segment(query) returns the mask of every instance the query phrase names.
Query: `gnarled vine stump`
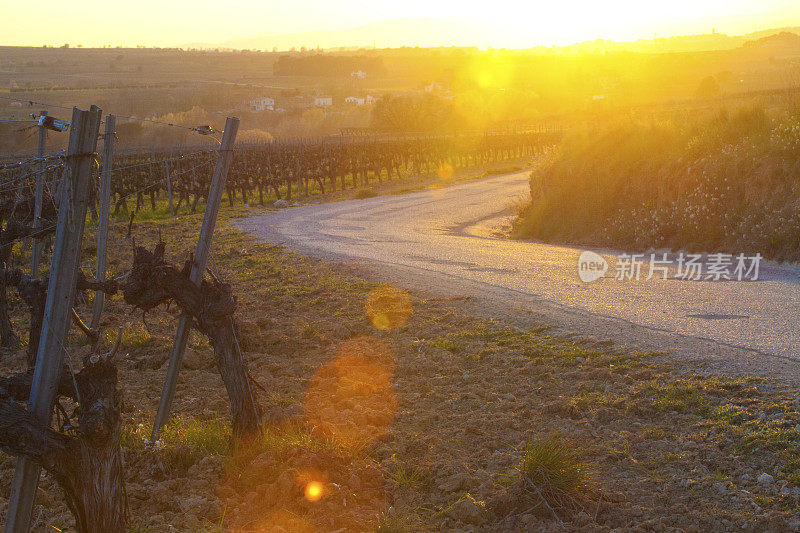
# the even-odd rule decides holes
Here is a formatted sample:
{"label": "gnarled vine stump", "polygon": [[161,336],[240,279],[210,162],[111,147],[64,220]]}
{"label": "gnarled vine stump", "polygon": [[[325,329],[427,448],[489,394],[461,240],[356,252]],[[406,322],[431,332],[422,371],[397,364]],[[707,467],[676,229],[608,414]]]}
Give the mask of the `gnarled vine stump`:
{"label": "gnarled vine stump", "polygon": [[123,295],[126,302],[142,309],[147,310],[169,301],[174,301],[178,307],[192,318],[194,327],[207,336],[214,349],[217,364],[231,402],[233,433],[236,440],[254,435],[260,430],[261,411],[247,371],[246,363],[238,350],[232,316],[236,306],[236,299],[232,294],[230,285],[216,280],[204,280],[199,287],[189,279],[191,263],[187,262],[181,271],[164,261],[164,243],[159,243],[152,252],[138,245],[134,249],[134,259],[132,269],[122,286]]}
{"label": "gnarled vine stump", "polygon": [[95,357],[94,361],[87,360],[82,370],[72,378],[64,368],[59,386],[59,395],[71,398],[78,403],[73,415],[77,421],[74,435],[54,430],[38,421],[24,406],[30,391],[31,371],[0,379],[0,449],[9,454],[34,461],[51,474],[64,492],[66,501],[75,518],[77,530],[82,533],[113,533],[125,531],[127,512],[120,447],[120,409],[121,395],[117,387],[117,370],[110,357]]}

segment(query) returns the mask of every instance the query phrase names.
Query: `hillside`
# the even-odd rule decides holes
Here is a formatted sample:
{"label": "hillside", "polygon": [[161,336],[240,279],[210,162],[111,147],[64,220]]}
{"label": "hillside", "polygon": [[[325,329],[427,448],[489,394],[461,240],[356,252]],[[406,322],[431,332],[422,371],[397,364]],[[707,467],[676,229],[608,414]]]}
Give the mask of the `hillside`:
{"label": "hillside", "polygon": [[783,32],[763,37],[754,41],[749,41],[744,44],[745,47],[772,49],[785,50],[789,51],[792,50],[800,52],[800,34],[784,31]]}

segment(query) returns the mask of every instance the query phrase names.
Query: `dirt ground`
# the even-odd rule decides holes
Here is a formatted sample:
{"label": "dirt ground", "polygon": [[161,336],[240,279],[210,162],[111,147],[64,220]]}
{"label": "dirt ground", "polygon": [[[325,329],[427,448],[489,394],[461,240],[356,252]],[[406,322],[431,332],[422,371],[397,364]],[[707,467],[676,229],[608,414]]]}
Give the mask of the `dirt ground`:
{"label": "dirt ground", "polygon": [[[194,332],[175,399],[173,418],[156,447],[145,447],[161,388],[177,316],[175,309],[131,315],[119,296],[112,300],[102,322],[110,339],[121,324],[131,321],[120,351],[120,384],[125,396],[123,441],[131,531],[418,531],[422,530],[511,531],[797,531],[800,496],[800,398],[779,383],[763,379],[714,375],[702,368],[687,370],[657,354],[639,353],[613,344],[552,336],[546,327],[518,327],[500,316],[492,320],[468,314],[462,298],[437,299],[415,290],[408,292],[369,281],[349,265],[309,259],[251,239],[227,224],[236,211],[226,213],[219,224],[210,269],[232,284],[238,297],[237,330],[269,422],[259,441],[247,447],[229,448],[228,402],[208,344]],[[573,508],[545,508],[534,491],[519,491],[518,467],[528,439],[557,437],[579,452],[591,474],[592,487]],[[183,216],[172,220],[134,224],[137,244],[155,244],[160,230],[173,261],[183,261],[195,242],[200,216]],[[55,484],[44,474],[34,510],[37,531],[70,530],[73,521]],[[131,262],[130,246],[123,240],[124,222],[112,226],[111,270],[122,274]],[[0,455],[0,508],[4,513],[15,460]],[[2,356],[2,372],[24,366],[23,350]],[[21,334],[26,323],[24,305],[14,302],[13,317]],[[86,349],[76,332],[73,362]]]}

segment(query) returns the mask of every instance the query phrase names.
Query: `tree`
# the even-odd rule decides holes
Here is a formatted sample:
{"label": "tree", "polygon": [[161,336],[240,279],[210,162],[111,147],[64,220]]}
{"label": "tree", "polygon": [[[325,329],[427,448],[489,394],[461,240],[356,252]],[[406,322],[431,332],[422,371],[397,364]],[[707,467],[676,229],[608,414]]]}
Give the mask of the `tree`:
{"label": "tree", "polygon": [[714,98],[720,94],[720,90],[719,85],[716,79],[712,76],[706,76],[701,82],[695,93],[698,98]]}
{"label": "tree", "polygon": [[405,132],[426,132],[446,129],[451,123],[454,114],[452,102],[434,95],[427,94],[420,96],[387,96],[378,101],[373,108],[372,123],[376,129]]}

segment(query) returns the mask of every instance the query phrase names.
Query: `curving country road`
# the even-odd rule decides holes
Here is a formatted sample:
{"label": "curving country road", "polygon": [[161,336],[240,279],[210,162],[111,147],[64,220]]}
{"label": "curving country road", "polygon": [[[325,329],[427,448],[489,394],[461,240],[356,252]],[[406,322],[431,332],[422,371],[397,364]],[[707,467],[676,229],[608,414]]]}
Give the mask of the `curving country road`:
{"label": "curving country road", "polygon": [[737,371],[782,378],[800,384],[800,320],[798,316],[800,281],[795,270],[762,264],[758,281],[687,281],[671,277],[622,281],[615,279],[616,252],[598,251],[611,265],[604,278],[586,284],[578,278],[578,248],[494,238],[492,228],[509,219],[511,204],[528,195],[527,171],[413,193],[298,207],[252,216],[235,222],[238,227],[268,241],[282,243],[302,253],[357,262],[399,284],[444,295],[478,297],[474,306],[486,314],[525,322],[525,316],[586,337],[610,340],[649,349],[663,349],[693,361],[701,360],[714,370]]}

